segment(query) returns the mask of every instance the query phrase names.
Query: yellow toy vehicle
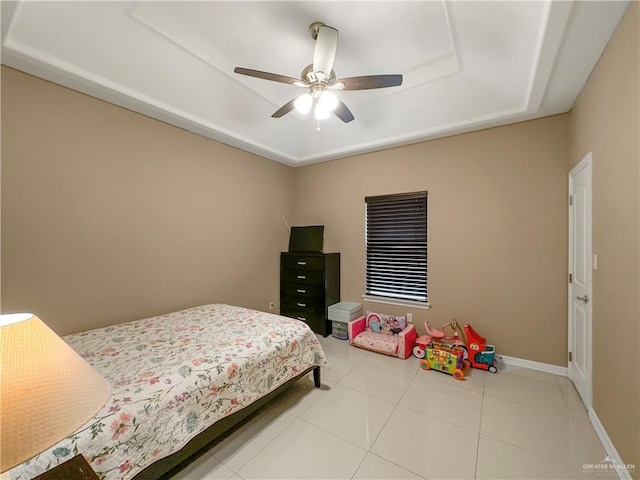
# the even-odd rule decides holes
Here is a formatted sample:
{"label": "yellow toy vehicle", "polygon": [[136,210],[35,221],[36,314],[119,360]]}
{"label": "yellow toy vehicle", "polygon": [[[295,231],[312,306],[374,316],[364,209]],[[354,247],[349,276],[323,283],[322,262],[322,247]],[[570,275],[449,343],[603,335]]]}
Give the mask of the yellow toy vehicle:
{"label": "yellow toy vehicle", "polygon": [[452,375],[455,379],[460,380],[464,379],[464,375],[463,368],[469,368],[470,362],[464,359],[464,350],[461,346],[432,342],[425,350],[425,355],[420,364],[421,368],[425,370],[435,370]]}

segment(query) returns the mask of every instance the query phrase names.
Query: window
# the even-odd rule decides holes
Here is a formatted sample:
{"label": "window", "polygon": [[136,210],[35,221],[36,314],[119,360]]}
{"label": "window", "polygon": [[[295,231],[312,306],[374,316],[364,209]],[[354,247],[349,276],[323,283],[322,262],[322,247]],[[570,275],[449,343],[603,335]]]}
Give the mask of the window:
{"label": "window", "polygon": [[413,193],[366,197],[366,300],[406,303],[428,306],[427,283],[427,191]]}

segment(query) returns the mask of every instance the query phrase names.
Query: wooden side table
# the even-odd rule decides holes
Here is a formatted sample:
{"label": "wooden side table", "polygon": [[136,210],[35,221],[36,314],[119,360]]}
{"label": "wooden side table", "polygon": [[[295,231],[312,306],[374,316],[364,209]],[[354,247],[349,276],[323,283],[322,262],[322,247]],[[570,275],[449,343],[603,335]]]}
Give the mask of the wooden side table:
{"label": "wooden side table", "polygon": [[33,479],[35,480],[99,480],[99,478],[83,456],[80,454],[71,459],[38,476]]}

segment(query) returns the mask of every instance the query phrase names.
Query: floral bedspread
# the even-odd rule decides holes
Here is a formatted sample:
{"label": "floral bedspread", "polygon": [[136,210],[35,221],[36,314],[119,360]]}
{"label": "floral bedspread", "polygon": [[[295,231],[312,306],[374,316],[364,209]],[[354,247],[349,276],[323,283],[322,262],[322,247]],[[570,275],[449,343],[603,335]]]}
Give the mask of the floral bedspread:
{"label": "floral bedspread", "polygon": [[220,419],[248,405],[312,366],[326,366],[327,360],[318,340],[305,323],[289,318],[228,305],[212,304],[155,317],[67,336],[63,338],[112,384],[111,394],[102,410],[76,432],[44,452],[10,471],[13,480],[28,480],[82,452],[100,477],[106,479],[128,479],[153,462],[178,450],[199,433]]}

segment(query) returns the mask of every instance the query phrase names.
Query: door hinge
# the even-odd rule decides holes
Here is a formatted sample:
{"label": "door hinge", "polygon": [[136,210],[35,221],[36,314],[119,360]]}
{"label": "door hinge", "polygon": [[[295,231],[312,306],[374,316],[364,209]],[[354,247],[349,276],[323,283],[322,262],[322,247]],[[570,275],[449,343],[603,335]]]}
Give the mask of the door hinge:
{"label": "door hinge", "polygon": [[569,283],[572,283],[572,273],[569,273]]}
{"label": "door hinge", "polygon": [[570,363],[572,360],[572,352],[568,352],[568,359]]}
{"label": "door hinge", "polygon": [[569,197],[569,205],[573,205],[573,197],[571,194]]}

